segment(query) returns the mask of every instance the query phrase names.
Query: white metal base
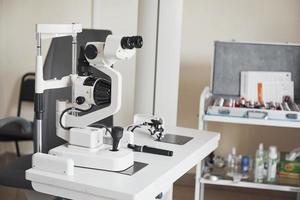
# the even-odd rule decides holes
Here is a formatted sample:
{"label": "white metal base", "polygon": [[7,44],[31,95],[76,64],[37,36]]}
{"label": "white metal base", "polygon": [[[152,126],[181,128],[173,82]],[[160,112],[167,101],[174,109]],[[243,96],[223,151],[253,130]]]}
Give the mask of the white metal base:
{"label": "white metal base", "polygon": [[62,145],[50,150],[49,153],[50,154],[67,158],[74,160],[75,166],[81,167],[98,169],[112,171],[122,171],[130,167],[134,164],[134,154],[132,150],[123,148],[120,148],[119,151],[111,151],[111,146],[105,144],[100,147],[96,149],[90,149],[82,147],[77,147],[69,145]]}
{"label": "white metal base", "polygon": [[[71,192],[68,190],[61,187],[57,187],[46,185],[48,184],[43,184],[36,182],[32,182],[32,185],[35,190],[45,192],[45,194],[33,191],[32,193],[36,193],[37,197],[44,197],[42,198],[33,198],[31,199],[32,196],[27,200],[55,200],[53,196],[51,199],[51,196],[46,194],[55,194],[58,196],[64,196],[67,198],[74,200],[117,200],[115,199],[107,198],[100,196],[96,196],[89,194],[85,192],[77,192],[73,191]],[[168,190],[163,192],[162,198],[159,200],[172,200],[173,194],[173,186],[170,186]],[[146,197],[142,199],[145,200],[156,200],[155,198],[151,197]]]}
{"label": "white metal base", "polygon": [[145,134],[135,134],[135,143],[142,144],[174,151],[173,157],[163,157],[158,155],[134,152],[134,159],[136,161],[148,164],[147,166],[132,176],[122,175],[124,174],[106,172],[101,170],[94,170],[78,167],[74,167],[74,176],[68,176],[54,173],[34,168],[26,170],[26,179],[31,181],[34,189],[40,192],[75,200],[154,200],[159,193],[163,192],[163,200],[172,200],[171,186],[175,181],[195,165],[197,164],[211,152],[217,148],[221,136],[217,133],[215,133],[176,127],[172,129],[167,129],[168,133],[190,137],[194,137],[189,143],[183,147],[180,145],[172,145],[165,143],[158,143]]}
{"label": "white metal base", "polygon": [[[62,187],[56,187],[52,185],[52,186],[45,184],[44,184],[37,182],[32,182],[32,185],[35,191],[39,191],[49,195],[54,194],[58,196],[63,197],[74,200],[112,200],[103,197],[91,195],[84,191],[80,192],[76,191],[69,192],[71,191]],[[41,198],[38,200],[42,200]],[[32,200],[36,200],[38,199],[34,199]],[[47,200],[49,199],[44,199]],[[30,198],[29,200],[31,200]],[[50,198],[49,200],[51,200]]]}

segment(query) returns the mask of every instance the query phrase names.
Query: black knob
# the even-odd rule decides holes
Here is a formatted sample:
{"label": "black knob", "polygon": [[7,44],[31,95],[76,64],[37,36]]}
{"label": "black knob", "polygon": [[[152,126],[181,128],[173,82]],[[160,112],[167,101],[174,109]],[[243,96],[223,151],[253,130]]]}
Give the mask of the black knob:
{"label": "black knob", "polygon": [[132,36],[130,37],[123,37],[121,40],[121,47],[124,49],[130,49],[137,48],[141,48],[143,44],[143,38],[140,36]]}
{"label": "black knob", "polygon": [[84,52],[85,56],[89,59],[95,59],[98,53],[98,51],[95,45],[89,44],[91,45],[87,45],[85,48]]}
{"label": "black knob", "polygon": [[90,65],[85,56],[85,51],[84,53],[85,49],[83,46],[80,46],[80,53],[79,53],[77,69],[79,77],[80,76],[90,76],[92,73]]}
{"label": "black knob", "polygon": [[154,198],[156,199],[162,199],[163,197],[163,193],[161,193]]}
{"label": "black knob", "polygon": [[143,45],[143,38],[140,36],[134,36],[135,49],[136,48],[141,48]]}
{"label": "black knob", "polygon": [[112,151],[118,151],[119,141],[120,143],[120,141],[123,136],[123,128],[118,126],[114,126],[113,128],[112,126],[111,135],[113,140]]}
{"label": "black knob", "polygon": [[80,96],[76,98],[76,103],[79,105],[83,104],[85,102],[85,98],[81,96]]}
{"label": "black knob", "polygon": [[135,45],[134,44],[134,43],[131,38],[132,37],[123,37],[121,40],[121,47],[124,49],[133,49]]}

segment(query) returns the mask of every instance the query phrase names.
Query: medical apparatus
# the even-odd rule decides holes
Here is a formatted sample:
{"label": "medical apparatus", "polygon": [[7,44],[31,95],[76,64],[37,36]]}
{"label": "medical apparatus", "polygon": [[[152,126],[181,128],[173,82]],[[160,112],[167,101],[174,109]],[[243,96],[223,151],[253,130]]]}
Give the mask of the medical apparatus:
{"label": "medical apparatus", "polygon": [[[119,145],[123,135],[123,128],[118,126],[110,128],[103,125],[100,128],[88,127],[93,123],[112,115],[118,112],[121,105],[122,83],[122,78],[120,73],[111,67],[112,65],[121,60],[127,60],[133,57],[137,48],[141,48],[143,44],[143,40],[141,36],[119,37],[112,35],[108,35],[105,42],[88,42],[84,47],[83,52],[86,59],[90,66],[106,74],[110,79],[101,78],[90,74],[77,74],[77,43],[76,38],[77,34],[83,30],[80,24],[72,23],[74,24],[37,24],[36,29],[37,43],[35,99],[35,116],[37,120],[38,152],[42,152],[42,125],[44,105],[43,100],[43,94],[45,90],[63,88],[72,86],[72,98],[71,102],[64,100],[57,100],[56,105],[56,135],[68,143],[51,149],[48,154],[38,153],[33,156],[33,168],[40,168],[47,171],[55,172],[65,174],[72,174],[72,167],[76,166],[80,167],[116,171],[124,170],[133,165],[133,151],[125,146]],[[47,38],[60,37],[62,36],[72,36],[72,74],[63,77],[59,80],[55,78],[50,80],[43,80],[43,62],[41,50],[42,46],[42,39]],[[105,143],[105,137],[111,137],[112,145]],[[94,109],[95,107],[103,105],[109,105],[101,109]]]}
{"label": "medical apparatus", "polygon": [[134,123],[131,125],[127,127],[127,131],[133,132],[137,129],[143,129],[147,132],[155,139],[159,141],[164,137],[164,121],[162,117],[160,117],[149,115],[139,114],[135,114],[134,117]]}
{"label": "medical apparatus", "polygon": [[[198,130],[166,126],[165,134],[159,142],[155,139],[144,129],[149,126],[145,126],[134,131],[134,144],[174,152],[173,156],[164,156],[151,153],[134,152],[134,165],[125,170],[114,172],[110,172],[113,170],[97,170],[86,167],[78,166],[72,158],[57,155],[39,154],[34,155],[32,168],[26,170],[26,179],[30,181],[35,191],[69,199],[79,200],[113,199],[117,200],[124,199],[132,200],[141,199],[172,199],[172,187],[173,183],[193,166],[197,164],[217,147],[220,137],[219,133],[203,132],[200,135]],[[62,75],[70,74],[69,68],[70,64],[64,67],[64,63],[71,61],[71,37],[53,39],[46,61],[45,79],[50,79],[55,76],[61,79]],[[46,108],[43,125],[44,136],[52,136],[51,132],[56,132],[53,125],[55,106],[55,100],[64,95],[67,99],[70,95],[70,90],[62,89],[45,92],[45,98]],[[107,41],[107,36],[111,32],[104,30],[83,30],[83,32],[77,35],[78,43],[82,47],[80,56],[86,64],[89,62],[85,52],[87,42],[92,41]],[[81,95],[77,100],[80,105],[76,105],[76,108],[89,111],[72,110],[73,106],[67,107],[63,110],[70,108],[56,123],[61,121],[62,129],[67,132],[70,125],[68,121],[69,115],[76,113],[79,117],[95,112],[96,106],[90,107],[85,96]],[[109,131],[114,132],[115,139],[119,141],[118,150],[112,153],[117,153],[128,148],[123,146],[123,141],[130,131],[123,131],[123,137],[119,140],[122,135],[121,127],[113,131],[109,128],[103,127],[103,144],[108,146],[110,151],[113,149],[111,145],[115,142],[110,135]],[[95,72],[97,79],[102,78],[107,79],[113,85],[111,77],[99,75],[100,71],[91,66],[91,72]],[[80,76],[86,76],[91,75],[87,69],[76,73]],[[49,147],[45,141],[45,137],[43,137],[44,151]],[[160,121],[158,118],[152,116],[150,120],[145,121],[151,123],[151,119]],[[153,123],[154,126],[165,128],[162,124]],[[102,79],[101,85],[106,85],[107,82]],[[106,88],[102,88],[101,92],[110,91]],[[108,121],[106,124],[111,124],[111,116]],[[51,67],[52,63],[57,63],[55,67]],[[75,97],[72,102],[77,103]],[[47,127],[51,123],[51,129]],[[110,100],[106,99],[105,104]],[[94,51],[96,48],[90,48]],[[49,73],[46,72],[50,69]]]}
{"label": "medical apparatus", "polygon": [[173,151],[157,148],[146,146],[147,145],[142,146],[138,145],[128,144],[128,148],[133,149],[133,151],[140,152],[150,153],[160,155],[169,156],[173,156]]}

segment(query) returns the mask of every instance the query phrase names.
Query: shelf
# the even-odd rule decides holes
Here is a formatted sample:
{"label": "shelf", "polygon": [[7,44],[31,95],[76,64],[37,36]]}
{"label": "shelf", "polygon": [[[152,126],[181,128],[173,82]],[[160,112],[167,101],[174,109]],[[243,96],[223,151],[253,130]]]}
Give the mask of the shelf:
{"label": "shelf", "polygon": [[280,191],[293,192],[300,192],[300,180],[296,179],[286,178],[278,176],[275,183],[268,183],[266,182],[262,183],[258,183],[254,182],[254,175],[252,170],[248,173],[248,177],[247,179],[243,179],[239,182],[235,183],[236,182],[233,182],[231,177],[227,176],[227,169],[225,168],[221,168],[213,167],[210,172],[211,175],[215,175],[220,179],[215,181],[207,179],[202,177],[200,180],[201,183],[214,185],[218,185],[236,187],[252,188],[259,189],[263,189]]}
{"label": "shelf", "polygon": [[201,178],[200,181],[201,183],[215,185],[229,186],[236,187],[250,188],[259,189],[263,189],[280,191],[293,192],[300,192],[300,187],[284,185],[272,184],[258,183],[242,181],[237,183],[235,183],[231,180],[227,180],[221,179],[216,181],[212,181],[204,178]]}
{"label": "shelf", "polygon": [[[203,90],[200,99],[200,105],[199,112],[200,116],[199,121],[199,129],[206,129],[205,122],[217,122],[222,123],[241,124],[248,125],[277,127],[292,128],[300,128],[300,122],[298,117],[297,120],[275,120],[274,116],[278,115],[268,115],[269,119],[263,119],[240,117],[231,117],[234,116],[248,116],[246,115],[240,115],[224,116],[216,114],[213,112],[209,114],[204,113],[207,109],[207,105],[211,105],[211,95],[208,87]],[[217,168],[216,166],[210,169],[209,173],[218,177],[218,180],[212,180],[204,178],[205,177],[200,178],[199,182],[205,185],[205,184],[225,186],[246,188],[259,189],[272,190],[276,191],[293,192],[298,193],[298,198],[300,195],[300,180],[277,177],[276,183],[270,183],[266,182],[262,183],[255,183],[252,170],[248,175],[250,176],[246,179],[244,179],[239,182],[233,182],[231,177],[227,176],[227,172],[226,168]],[[201,172],[203,172],[204,168],[200,168]]]}
{"label": "shelf", "polygon": [[222,116],[208,115],[204,115],[203,117],[203,121],[210,122],[219,122],[226,123],[241,124],[258,125],[265,126],[284,127],[296,128],[300,128],[300,122],[296,121],[292,121],[274,120],[260,119],[256,119],[250,118],[252,119],[246,118],[234,117]]}

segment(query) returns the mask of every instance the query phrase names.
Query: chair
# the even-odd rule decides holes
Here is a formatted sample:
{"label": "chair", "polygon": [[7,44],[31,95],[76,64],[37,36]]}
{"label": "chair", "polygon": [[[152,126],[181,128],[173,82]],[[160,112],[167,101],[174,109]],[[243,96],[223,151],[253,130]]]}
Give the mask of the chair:
{"label": "chair", "polygon": [[28,121],[22,118],[21,117],[21,111],[22,103],[25,102],[34,102],[34,99],[35,73],[26,73],[22,78],[21,82],[19,100],[18,102],[17,117],[8,117],[0,120],[0,142],[3,141],[13,141],[15,142],[16,150],[18,157],[20,156],[20,151],[18,142],[21,141],[26,141],[33,140],[33,122]]}

